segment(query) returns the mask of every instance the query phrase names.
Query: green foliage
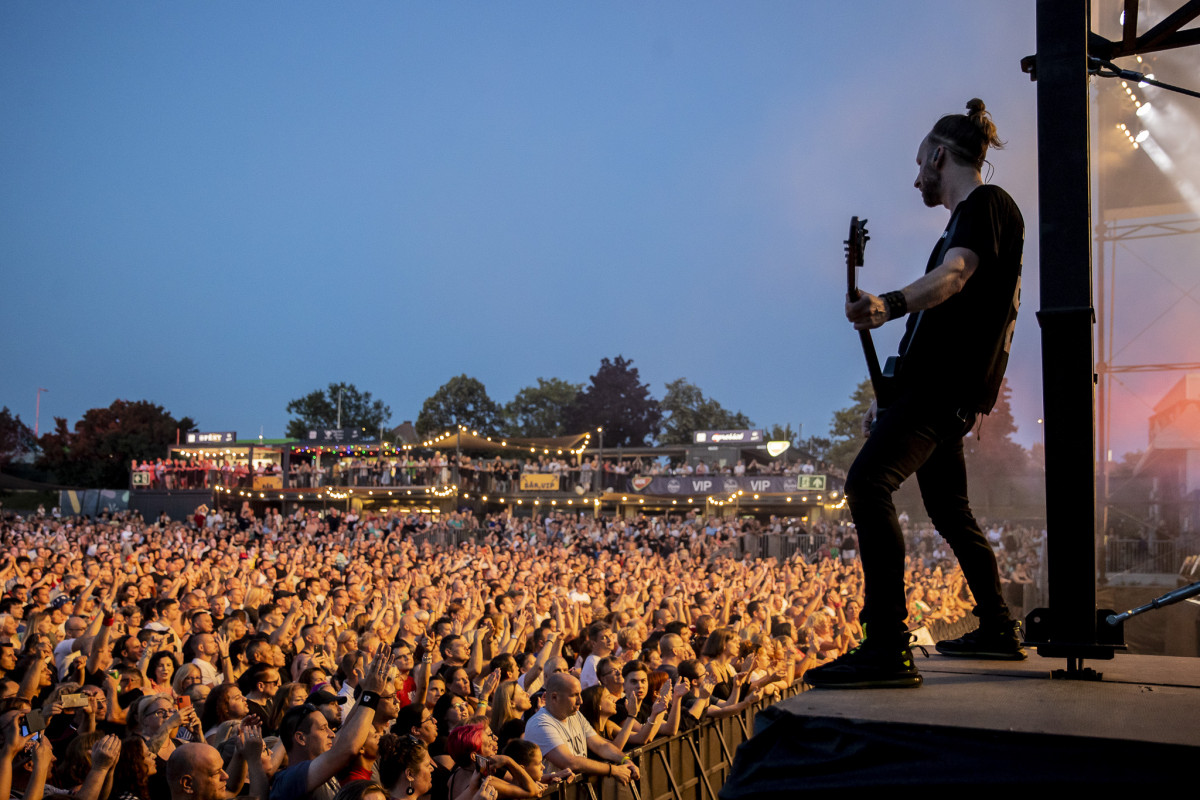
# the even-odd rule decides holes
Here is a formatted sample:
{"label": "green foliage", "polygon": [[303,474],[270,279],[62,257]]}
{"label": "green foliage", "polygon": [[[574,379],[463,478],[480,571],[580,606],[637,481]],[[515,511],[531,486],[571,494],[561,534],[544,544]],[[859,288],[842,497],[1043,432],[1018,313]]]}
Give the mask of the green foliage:
{"label": "green foliage", "polygon": [[433,395],[425,400],[416,423],[417,430],[424,437],[435,436],[453,429],[458,425],[464,425],[484,436],[498,435],[501,410],[490,398],[483,383],[476,379],[463,374],[452,378],[438,389]]}
{"label": "green foliage", "polygon": [[129,486],[130,461],[164,458],[168,447],[176,441],[177,431],[181,434],[195,429],[195,424],[188,416],[177,420],[162,407],[149,402],[116,400],[110,407],[88,410],[71,431],[63,418],[55,418],[55,429],[39,438],[42,454],[37,463],[38,468],[51,470],[59,483],[80,487],[119,489]]}
{"label": "green foliage", "polygon": [[20,459],[36,450],[37,443],[32,430],[20,419],[19,415],[13,415],[8,408],[4,407],[0,412],[0,467]]}
{"label": "green foliage", "polygon": [[787,441],[791,443],[792,449],[796,449],[802,444],[798,432],[793,430],[792,426],[789,423],[785,425],[775,424],[766,430],[766,437],[768,441]]}
{"label": "green foliage", "polygon": [[691,444],[693,432],[699,430],[727,430],[747,429],[753,427],[753,423],[740,411],[735,413],[726,410],[716,400],[704,397],[700,389],[682,377],[666,384],[666,392],[660,406],[668,415],[659,440],[661,444]]}
{"label": "green foliage", "polygon": [[996,403],[990,414],[981,418],[972,433],[964,439],[964,453],[973,503],[982,510],[1011,503],[1016,496],[1018,479],[1025,475],[1030,466],[1030,455],[1022,446],[1012,441],[1011,436],[1017,431],[1010,405],[1011,390],[1006,379],[1002,384]]}
{"label": "green foliage", "polygon": [[304,439],[309,430],[332,429],[337,427],[339,390],[341,394],[341,428],[362,428],[370,432],[378,432],[391,417],[391,409],[380,400],[373,400],[370,392],[361,392],[351,383],[331,383],[326,391],[316,390],[303,397],[289,401],[286,411],[297,416],[289,421],[286,433],[289,438]]}
{"label": "green foliage", "polygon": [[506,435],[517,437],[556,437],[571,433],[566,430],[565,419],[566,410],[571,405],[582,388],[582,384],[571,383],[557,378],[545,379],[538,377],[536,386],[525,387],[518,391],[514,399],[504,406],[502,413]]}
{"label": "green foliage", "polygon": [[602,427],[605,447],[616,446],[644,446],[656,437],[661,426],[662,412],[660,405],[650,394],[649,387],[641,383],[638,371],[631,362],[619,355],[613,360],[603,357],[599,370],[591,378],[587,388],[579,392],[567,412],[567,430],[573,434]]}
{"label": "green foliage", "polygon": [[812,436],[798,442],[797,448],[800,452],[813,459],[819,461],[827,461],[833,445],[833,441],[830,437]]}
{"label": "green foliage", "polygon": [[865,440],[862,431],[862,420],[874,398],[873,391],[869,379],[864,379],[856,388],[851,397],[852,405],[835,412],[830,431],[831,444],[828,449],[826,459],[835,467],[845,471],[849,468]]}
{"label": "green foliage", "polygon": [[1010,407],[1011,390],[1006,379],[1002,384],[996,404],[991,413],[982,418],[982,425],[977,425],[973,433],[964,440],[964,452],[969,476],[985,480],[1022,474],[1028,466],[1029,456],[1025,449],[1010,438],[1017,431]]}

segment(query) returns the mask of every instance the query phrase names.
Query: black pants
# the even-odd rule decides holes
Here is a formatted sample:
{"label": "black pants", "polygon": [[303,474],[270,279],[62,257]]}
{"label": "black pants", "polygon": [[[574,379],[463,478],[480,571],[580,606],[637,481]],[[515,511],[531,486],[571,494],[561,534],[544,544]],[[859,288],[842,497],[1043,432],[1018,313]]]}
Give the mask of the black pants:
{"label": "black pants", "polygon": [[904,397],[880,414],[873,430],[853,464],[846,480],[846,495],[858,533],[865,583],[865,598],[861,618],[872,638],[906,641],[905,546],[892,495],[906,478],[916,473],[924,505],[938,533],[948,542],[958,559],[976,602],[975,614],[985,623],[1009,619],[1009,612],[1002,596],[995,556],[969,507],[962,438],[974,424],[974,414],[963,415],[928,398]]}

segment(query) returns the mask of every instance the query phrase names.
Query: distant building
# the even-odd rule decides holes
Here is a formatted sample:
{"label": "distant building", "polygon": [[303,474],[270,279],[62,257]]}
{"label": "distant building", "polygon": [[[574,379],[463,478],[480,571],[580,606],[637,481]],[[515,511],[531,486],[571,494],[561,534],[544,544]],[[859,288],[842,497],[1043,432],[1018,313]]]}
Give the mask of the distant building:
{"label": "distant building", "polygon": [[1148,449],[1138,465],[1136,473],[1151,478],[1150,515],[1160,533],[1170,538],[1200,532],[1200,374],[1189,374],[1180,380],[1157,404],[1149,421]]}

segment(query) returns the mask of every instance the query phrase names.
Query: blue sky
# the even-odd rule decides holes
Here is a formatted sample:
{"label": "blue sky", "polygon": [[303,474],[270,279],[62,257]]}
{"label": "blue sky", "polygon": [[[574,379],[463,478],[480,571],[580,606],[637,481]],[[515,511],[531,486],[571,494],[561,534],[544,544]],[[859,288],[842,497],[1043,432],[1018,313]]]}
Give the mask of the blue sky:
{"label": "blue sky", "polygon": [[[282,436],[288,400],[340,379],[389,402],[395,423],[415,418],[424,399],[455,374],[473,375],[500,404],[541,376],[584,382],[606,355],[630,357],[660,398],[666,382],[682,377],[761,426],[784,422],[819,435],[865,373],[857,338],[844,319],[842,244],[850,215],[869,217],[872,236],[862,283],[869,291],[895,289],[917,277],[948,214],[924,208],[914,187],[916,146],[939,114],[961,112],[969,97],[983,97],[1009,147],[992,155],[995,182],[1013,193],[1027,221],[1025,292],[1010,371],[1019,440],[1036,441],[1041,406],[1037,284],[1035,90],[1018,61],[1034,51],[1034,0],[1006,3],[611,3],[7,2],[0,6],[0,292],[3,297],[0,401],[32,424],[36,387],[43,387],[42,427],[120,398],[151,400],[212,430]],[[899,329],[880,335],[880,349],[894,348]]]}

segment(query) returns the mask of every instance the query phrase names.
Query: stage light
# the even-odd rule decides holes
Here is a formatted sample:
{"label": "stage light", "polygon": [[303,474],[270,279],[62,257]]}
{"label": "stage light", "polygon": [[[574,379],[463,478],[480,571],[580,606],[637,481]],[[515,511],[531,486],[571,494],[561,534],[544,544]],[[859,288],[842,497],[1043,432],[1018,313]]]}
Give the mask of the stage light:
{"label": "stage light", "polygon": [[1152,105],[1148,102],[1140,105],[1135,113],[1139,117],[1143,117],[1148,113]]}
{"label": "stage light", "polygon": [[1150,135],[1148,130],[1142,130],[1135,138],[1135,143],[1140,143],[1145,141]]}

